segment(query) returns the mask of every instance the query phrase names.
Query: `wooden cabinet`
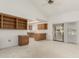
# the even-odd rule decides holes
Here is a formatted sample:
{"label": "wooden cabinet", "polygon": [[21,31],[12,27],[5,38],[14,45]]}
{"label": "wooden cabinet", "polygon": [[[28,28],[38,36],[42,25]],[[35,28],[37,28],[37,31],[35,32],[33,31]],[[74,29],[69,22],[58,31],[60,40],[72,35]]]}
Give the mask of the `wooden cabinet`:
{"label": "wooden cabinet", "polygon": [[48,29],[48,24],[38,24],[38,30],[44,30]]}
{"label": "wooden cabinet", "polygon": [[35,32],[34,37],[36,41],[42,40],[46,40],[46,33],[36,33]]}
{"label": "wooden cabinet", "polygon": [[15,28],[20,29],[27,29],[27,20],[21,19],[17,19],[17,27]]}
{"label": "wooden cabinet", "polygon": [[32,32],[27,32],[27,35],[30,37],[34,37],[34,33]]}
{"label": "wooden cabinet", "polygon": [[5,29],[15,29],[16,27],[16,19],[14,18],[10,18],[12,17],[6,16],[4,14],[3,19],[3,21],[2,26],[3,24],[2,28]]}
{"label": "wooden cabinet", "polygon": [[19,17],[15,16],[2,13],[0,13],[0,28],[3,29],[23,29],[21,30],[26,29],[27,29],[27,19],[26,19]]}
{"label": "wooden cabinet", "polygon": [[29,44],[29,37],[27,36],[18,36],[18,45],[20,46]]}

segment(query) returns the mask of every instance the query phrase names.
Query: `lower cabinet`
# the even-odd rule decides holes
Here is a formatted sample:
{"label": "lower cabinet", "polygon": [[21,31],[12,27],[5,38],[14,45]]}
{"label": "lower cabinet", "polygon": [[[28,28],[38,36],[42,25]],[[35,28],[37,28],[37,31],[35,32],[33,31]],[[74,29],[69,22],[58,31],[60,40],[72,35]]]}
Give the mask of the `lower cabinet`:
{"label": "lower cabinet", "polygon": [[27,34],[28,36],[33,38],[34,37],[34,33],[32,32],[28,32]]}
{"label": "lower cabinet", "polygon": [[29,37],[27,36],[18,36],[18,44],[19,46],[28,45],[29,43]]}
{"label": "lower cabinet", "polygon": [[42,40],[46,40],[46,33],[36,33],[35,32],[34,37],[36,41]]}

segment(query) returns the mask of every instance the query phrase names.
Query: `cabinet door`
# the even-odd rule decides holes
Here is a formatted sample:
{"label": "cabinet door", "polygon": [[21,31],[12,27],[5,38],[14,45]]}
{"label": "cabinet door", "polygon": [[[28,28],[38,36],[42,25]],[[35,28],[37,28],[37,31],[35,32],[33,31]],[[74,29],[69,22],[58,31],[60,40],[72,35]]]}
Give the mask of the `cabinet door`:
{"label": "cabinet door", "polygon": [[44,24],[44,29],[47,29],[48,27],[48,25],[46,24]]}
{"label": "cabinet door", "polygon": [[27,43],[27,41],[26,37],[22,37],[21,40],[22,42],[20,43],[25,44]]}
{"label": "cabinet door", "polygon": [[48,24],[38,24],[38,30],[46,30],[48,28]]}
{"label": "cabinet door", "polygon": [[29,38],[26,36],[20,36],[18,40],[19,41],[19,45],[25,45],[29,43]]}
{"label": "cabinet door", "polygon": [[40,33],[36,34],[35,35],[35,40],[39,41],[40,40],[45,40],[46,38],[46,34]]}

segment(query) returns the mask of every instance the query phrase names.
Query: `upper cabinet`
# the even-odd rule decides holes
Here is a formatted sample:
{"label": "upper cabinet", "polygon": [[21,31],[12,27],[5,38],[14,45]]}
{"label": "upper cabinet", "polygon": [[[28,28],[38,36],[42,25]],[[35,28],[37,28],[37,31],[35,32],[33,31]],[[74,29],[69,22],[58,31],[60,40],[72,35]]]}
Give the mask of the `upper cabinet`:
{"label": "upper cabinet", "polygon": [[27,20],[21,19],[17,19],[17,27],[15,28],[20,29],[27,29]]}
{"label": "upper cabinet", "polygon": [[48,28],[48,24],[46,23],[44,24],[38,24],[38,30],[47,30]]}
{"label": "upper cabinet", "polygon": [[7,14],[1,13],[0,14],[0,28],[3,29],[19,29],[26,30],[27,28],[27,19],[26,19],[19,17]]}

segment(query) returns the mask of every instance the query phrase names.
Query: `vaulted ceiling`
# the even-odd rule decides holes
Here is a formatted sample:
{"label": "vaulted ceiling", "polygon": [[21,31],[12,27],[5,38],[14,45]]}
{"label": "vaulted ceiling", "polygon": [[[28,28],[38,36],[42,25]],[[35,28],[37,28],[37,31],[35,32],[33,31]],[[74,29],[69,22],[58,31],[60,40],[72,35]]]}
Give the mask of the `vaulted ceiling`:
{"label": "vaulted ceiling", "polygon": [[62,14],[62,13],[76,10],[79,10],[79,6],[78,8],[79,4],[79,0],[53,0],[54,2],[54,3],[50,5],[46,2],[49,0],[30,0],[30,1],[39,11],[45,15],[45,17],[50,17],[55,15]]}
{"label": "vaulted ceiling", "polygon": [[79,0],[53,0],[54,2],[54,3],[50,5],[48,4],[48,0],[0,0],[0,12],[10,13],[17,16],[21,16],[26,18],[35,20],[38,21],[36,20],[47,22],[45,21],[49,21],[49,17],[50,19],[51,17],[59,15],[65,13],[73,11],[79,11]]}

